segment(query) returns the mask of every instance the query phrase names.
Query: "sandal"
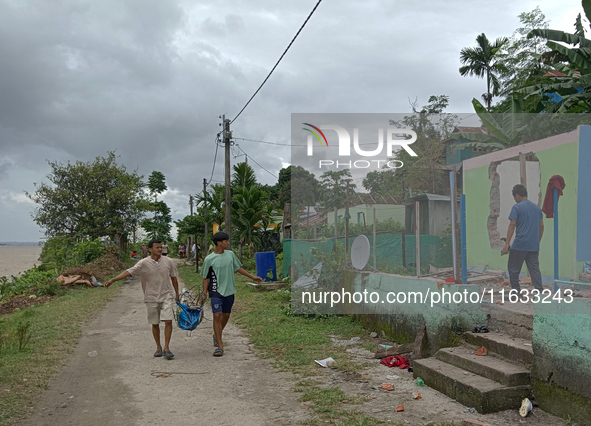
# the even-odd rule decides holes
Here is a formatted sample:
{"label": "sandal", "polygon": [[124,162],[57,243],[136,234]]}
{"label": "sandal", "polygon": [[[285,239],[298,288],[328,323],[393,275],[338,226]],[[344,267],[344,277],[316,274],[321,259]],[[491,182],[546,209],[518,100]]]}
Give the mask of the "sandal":
{"label": "sandal", "polygon": [[217,339],[215,335],[213,335],[213,345],[214,347],[218,347],[218,344]]}
{"label": "sandal", "polygon": [[218,348],[214,350],[213,355],[215,357],[219,357],[223,356],[224,350],[220,348]]}

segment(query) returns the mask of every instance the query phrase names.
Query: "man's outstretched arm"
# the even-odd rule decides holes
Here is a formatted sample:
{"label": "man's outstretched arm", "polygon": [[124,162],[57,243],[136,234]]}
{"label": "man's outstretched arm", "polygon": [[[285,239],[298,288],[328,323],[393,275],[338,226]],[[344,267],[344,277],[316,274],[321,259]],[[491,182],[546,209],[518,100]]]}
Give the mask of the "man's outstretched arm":
{"label": "man's outstretched arm", "polygon": [[126,270],[119,275],[111,279],[104,283],[104,287],[107,288],[115,282],[118,281],[122,280],[128,277],[131,277],[131,274]]}
{"label": "man's outstretched arm", "polygon": [[258,283],[260,283],[264,280],[262,278],[255,276],[251,274],[247,271],[241,267],[242,268],[239,268],[237,272],[245,276]]}

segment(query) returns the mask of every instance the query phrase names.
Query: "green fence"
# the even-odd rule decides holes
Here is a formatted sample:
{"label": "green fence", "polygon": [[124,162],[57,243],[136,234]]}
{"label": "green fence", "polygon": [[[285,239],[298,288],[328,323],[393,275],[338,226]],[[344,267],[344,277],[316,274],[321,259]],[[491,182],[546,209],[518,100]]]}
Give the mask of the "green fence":
{"label": "green fence", "polygon": [[[373,234],[366,235],[369,240],[371,251],[369,265],[382,272],[391,272],[398,267],[407,266],[416,266],[416,239],[414,235],[408,235],[404,236],[405,260],[403,256],[402,241],[403,237],[402,233],[388,233],[376,233],[375,249],[376,253],[376,265],[373,264],[373,255],[374,249]],[[430,264],[439,268],[453,266],[452,251],[452,242],[451,237],[441,237],[430,235],[420,235],[421,266],[426,266]],[[305,273],[300,267],[302,255],[305,260],[313,259],[309,249],[316,247],[327,254],[334,249],[335,238],[326,240],[319,241],[284,239],[283,244],[284,261],[282,274],[289,275],[289,265],[293,262],[298,262],[298,275]],[[350,236],[349,241],[350,248],[356,236]],[[336,239],[344,245],[345,237]]]}

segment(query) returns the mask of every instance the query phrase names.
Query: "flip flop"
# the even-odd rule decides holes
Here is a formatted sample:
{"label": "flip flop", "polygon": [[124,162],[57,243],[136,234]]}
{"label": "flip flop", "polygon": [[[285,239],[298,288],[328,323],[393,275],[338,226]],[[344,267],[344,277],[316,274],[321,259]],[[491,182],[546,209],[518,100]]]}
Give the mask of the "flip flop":
{"label": "flip flop", "polygon": [[213,335],[213,345],[214,347],[218,347],[218,344],[217,339],[215,335]]}
{"label": "flip flop", "polygon": [[218,348],[214,350],[213,355],[215,357],[219,357],[223,356],[224,350],[220,348]]}

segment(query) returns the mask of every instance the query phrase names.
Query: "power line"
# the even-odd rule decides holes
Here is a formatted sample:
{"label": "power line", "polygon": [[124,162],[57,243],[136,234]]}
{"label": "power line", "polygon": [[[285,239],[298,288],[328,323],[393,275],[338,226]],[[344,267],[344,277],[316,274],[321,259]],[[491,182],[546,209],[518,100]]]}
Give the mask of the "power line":
{"label": "power line", "polygon": [[251,160],[261,168],[275,178],[278,179],[278,176],[275,175],[271,172],[265,168],[253,159],[253,157],[248,154],[237,144],[235,146],[239,149],[246,155],[247,155],[250,160]]}
{"label": "power line", "polygon": [[219,144],[219,132],[218,135],[217,134],[215,142],[216,146],[216,149],[214,157],[213,165],[211,175],[209,180],[206,185],[206,188],[211,183],[215,170],[217,155]]}
{"label": "power line", "polygon": [[[273,145],[286,146],[309,146],[306,144],[288,144],[272,142],[266,141],[249,139],[245,138],[239,138],[233,137],[234,140],[242,140],[252,142],[267,144]],[[365,146],[372,145],[376,146],[376,143],[360,143],[359,146]]]}
{"label": "power line", "polygon": [[262,83],[252,96],[236,116],[230,123],[231,124],[237,119],[248,105],[261,89],[266,82],[270,77],[283,58],[307,23],[310,18],[318,7],[322,0],[318,0],[318,1],[302,25],[285,50],[275,65]]}
{"label": "power line", "polygon": [[260,143],[273,145],[286,146],[308,146],[306,145],[294,145],[287,143],[280,143],[272,142],[257,140],[242,138],[237,138],[235,137],[232,139],[237,140],[242,140],[247,141]]}

